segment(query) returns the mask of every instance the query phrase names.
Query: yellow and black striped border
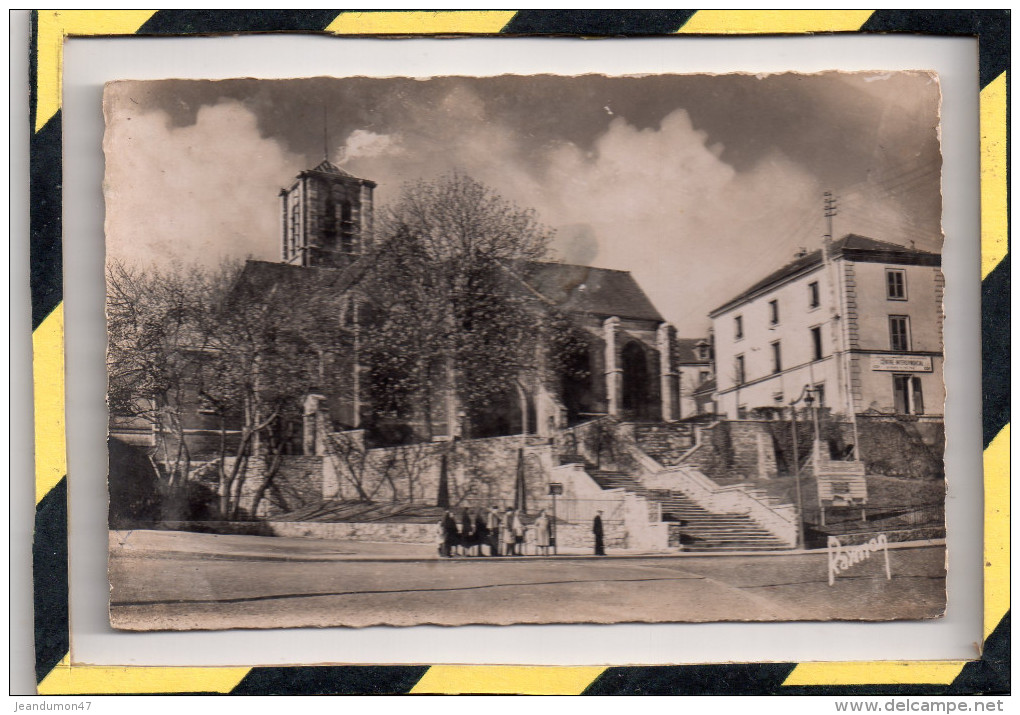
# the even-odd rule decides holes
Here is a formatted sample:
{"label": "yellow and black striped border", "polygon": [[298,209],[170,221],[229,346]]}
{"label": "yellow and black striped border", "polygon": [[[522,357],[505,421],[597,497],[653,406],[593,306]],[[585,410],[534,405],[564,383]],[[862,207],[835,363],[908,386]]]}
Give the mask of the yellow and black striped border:
{"label": "yellow and black striped border", "polygon": [[[1009,272],[1008,121],[1009,11],[754,11],[674,10],[642,11],[480,11],[412,12],[115,10],[111,11],[32,11],[31,54],[30,234],[35,422],[35,540],[33,549],[36,667],[39,694],[192,693],[286,694],[461,693],[592,694],[962,694],[1008,692],[1010,660],[1009,563]],[[64,354],[61,247],[61,90],[63,41],[66,36],[206,34],[271,31],[401,35],[456,34],[548,34],[586,36],[633,36],[674,34],[789,34],[843,32],[888,32],[978,36],[980,59],[982,340],[985,513],[984,652],[979,661],[768,663],[634,667],[382,666],[204,667],[116,667],[77,665],[69,663],[66,471],[64,420]]]}

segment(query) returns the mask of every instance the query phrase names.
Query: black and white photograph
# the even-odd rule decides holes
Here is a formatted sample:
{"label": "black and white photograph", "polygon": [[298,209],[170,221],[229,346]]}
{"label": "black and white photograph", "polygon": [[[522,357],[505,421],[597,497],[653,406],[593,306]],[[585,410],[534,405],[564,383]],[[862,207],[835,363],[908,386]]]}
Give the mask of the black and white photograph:
{"label": "black and white photograph", "polygon": [[131,631],[491,624],[921,620],[941,617],[946,609],[945,452],[940,94],[937,74],[920,71],[769,74],[122,80],[106,85],[104,99],[110,624]]}

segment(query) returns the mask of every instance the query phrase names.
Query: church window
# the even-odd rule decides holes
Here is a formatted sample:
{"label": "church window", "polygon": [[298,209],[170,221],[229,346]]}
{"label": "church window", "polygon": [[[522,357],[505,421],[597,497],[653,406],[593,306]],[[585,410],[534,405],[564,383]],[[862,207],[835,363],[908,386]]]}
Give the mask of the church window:
{"label": "church window", "polygon": [[341,251],[344,253],[354,253],[356,249],[354,239],[354,227],[352,218],[353,214],[351,203],[348,201],[343,201],[337,208],[339,228],[339,232],[341,239]]}
{"label": "church window", "polygon": [[298,205],[294,205],[291,210],[289,238],[289,243],[291,248],[290,252],[292,256],[298,252],[300,244],[299,240],[300,218]]}

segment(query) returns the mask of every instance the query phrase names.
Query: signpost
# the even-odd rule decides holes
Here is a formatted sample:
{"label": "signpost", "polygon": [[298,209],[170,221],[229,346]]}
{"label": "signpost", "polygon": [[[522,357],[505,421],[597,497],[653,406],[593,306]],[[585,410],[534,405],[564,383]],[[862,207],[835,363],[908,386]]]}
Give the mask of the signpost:
{"label": "signpost", "polygon": [[563,495],[563,487],[562,483],[549,483],[549,493],[552,498],[552,519],[550,533],[550,541],[553,548],[553,554],[557,555],[557,540],[556,531],[557,527],[556,506],[556,495]]}

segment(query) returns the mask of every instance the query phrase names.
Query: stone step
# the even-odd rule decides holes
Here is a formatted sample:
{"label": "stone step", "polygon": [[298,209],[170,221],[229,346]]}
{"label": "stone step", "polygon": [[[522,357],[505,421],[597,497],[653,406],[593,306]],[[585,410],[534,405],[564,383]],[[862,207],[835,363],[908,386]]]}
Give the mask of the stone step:
{"label": "stone step", "polygon": [[[666,490],[650,490],[644,487],[639,478],[621,470],[605,469],[594,469],[589,464],[589,474],[602,489],[621,489],[648,499],[651,510],[657,507],[663,521],[676,525],[685,541],[684,548],[688,550],[707,551],[773,550],[789,548],[787,544],[743,514],[714,513],[696,503],[684,494]],[[650,449],[646,441],[644,445],[646,452],[664,462],[672,455],[679,455],[679,450],[665,448],[658,450]],[[750,495],[771,506],[774,502],[761,490],[748,490]]]}
{"label": "stone step", "polygon": [[769,551],[786,550],[791,548],[784,544],[778,546],[754,544],[736,546],[726,545],[704,545],[684,544],[682,548],[685,552],[710,553],[741,552],[744,551],[759,551],[764,552]]}

